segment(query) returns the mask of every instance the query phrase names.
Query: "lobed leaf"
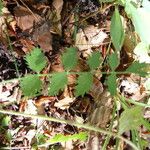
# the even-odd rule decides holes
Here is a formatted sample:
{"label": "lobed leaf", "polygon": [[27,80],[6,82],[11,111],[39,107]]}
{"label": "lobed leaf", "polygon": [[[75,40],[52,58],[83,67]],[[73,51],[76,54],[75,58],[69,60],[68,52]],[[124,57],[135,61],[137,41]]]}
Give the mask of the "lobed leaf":
{"label": "lobed leaf", "polygon": [[119,120],[119,134],[121,134],[126,131],[133,129],[135,129],[139,126],[142,125],[143,115],[142,111],[142,107],[137,106],[129,109],[126,109],[121,115],[120,119]]}
{"label": "lobed leaf", "polygon": [[148,69],[147,71],[148,65],[149,64],[144,63],[140,63],[136,61],[132,63],[126,70],[126,72],[138,74],[141,76],[146,76],[148,73]]}
{"label": "lobed leaf", "polygon": [[25,76],[25,77],[21,79],[20,84],[20,86],[24,96],[33,97],[40,93],[42,86],[42,82],[37,75],[27,75],[29,76]]}
{"label": "lobed leaf", "polygon": [[80,74],[77,80],[77,86],[75,88],[75,95],[78,96],[84,96],[85,93],[89,92],[89,91],[91,88],[93,81],[93,75],[89,72],[85,72],[84,74],[84,72]]}
{"label": "lobed leaf", "polygon": [[25,56],[25,60],[26,60],[29,67],[29,68],[38,73],[43,70],[46,65],[47,61],[46,60],[46,56],[45,58],[43,51],[42,53],[41,49],[37,48],[34,48],[30,53]]}
{"label": "lobed leaf", "polygon": [[111,22],[110,33],[112,41],[112,42],[114,46],[117,51],[120,51],[123,44],[124,38],[125,35],[124,30],[121,19],[118,9],[119,8],[115,8],[115,11],[112,17]]}
{"label": "lobed leaf", "polygon": [[110,66],[112,71],[113,71],[118,67],[119,63],[119,59],[117,55],[117,53],[112,53],[109,57],[108,62]]}
{"label": "lobed leaf", "polygon": [[53,74],[51,78],[50,77],[50,82],[51,82],[48,89],[49,95],[54,96],[52,95],[57,95],[59,91],[59,90],[63,90],[67,84],[67,73],[65,72],[61,72]]}
{"label": "lobed leaf", "polygon": [[87,63],[92,71],[93,70],[94,70],[99,67],[101,60],[100,62],[101,54],[98,52],[93,52],[91,56],[89,58],[87,62]]}
{"label": "lobed leaf", "polygon": [[112,96],[116,95],[117,91],[117,87],[116,78],[117,80],[116,73],[114,72],[112,73],[110,73],[112,74],[108,76],[107,81],[108,89]]}
{"label": "lobed leaf", "polygon": [[77,49],[73,47],[69,47],[71,48],[67,48],[65,53],[63,53],[62,58],[62,62],[65,69],[66,70],[70,70],[74,68],[75,66],[76,68],[77,62]]}

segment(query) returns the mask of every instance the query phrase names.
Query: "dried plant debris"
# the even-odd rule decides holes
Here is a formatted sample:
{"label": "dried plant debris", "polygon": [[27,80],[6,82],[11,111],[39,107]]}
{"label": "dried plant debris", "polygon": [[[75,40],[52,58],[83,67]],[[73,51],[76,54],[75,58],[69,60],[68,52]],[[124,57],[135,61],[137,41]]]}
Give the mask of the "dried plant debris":
{"label": "dried plant debris", "polygon": [[[142,150],[150,149],[149,139],[150,103],[150,95],[149,64],[150,60],[149,53],[149,42],[148,18],[149,14],[150,4],[148,0],[144,0],[136,4],[136,2],[107,0],[54,0],[50,1],[46,0],[0,0],[0,100],[0,108],[9,113],[9,115],[0,113],[0,149],[28,150],[33,149],[46,150],[53,149],[78,150],[121,149],[123,150],[132,148],[123,141],[116,138],[118,135],[125,138]],[[116,135],[112,136],[83,129],[90,126],[95,129],[100,128]],[[45,120],[46,117],[58,119],[58,122]],[[22,115],[12,115],[12,112],[22,113]],[[41,118],[34,118],[36,115]],[[69,120],[68,124],[64,121]],[[25,117],[27,115],[32,117]]]}

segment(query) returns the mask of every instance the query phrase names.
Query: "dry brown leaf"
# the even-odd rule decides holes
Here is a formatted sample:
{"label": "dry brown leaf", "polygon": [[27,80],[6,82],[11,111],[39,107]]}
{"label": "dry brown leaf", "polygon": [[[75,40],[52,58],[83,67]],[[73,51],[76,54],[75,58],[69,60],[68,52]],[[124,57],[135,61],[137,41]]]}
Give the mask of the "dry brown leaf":
{"label": "dry brown leaf", "polygon": [[52,4],[54,6],[55,10],[55,16],[56,16],[54,20],[52,21],[57,22],[54,26],[53,24],[53,29],[55,33],[56,31],[56,33],[61,35],[62,33],[62,27],[60,19],[61,21],[61,13],[63,6],[63,0],[54,0]]}
{"label": "dry brown leaf", "polygon": [[107,38],[107,34],[97,27],[96,27],[92,25],[91,25],[87,27],[83,30],[81,30],[77,33],[76,37],[76,41],[75,45],[77,46],[80,51],[87,50],[91,50],[92,47],[97,47],[101,45],[103,41]]}
{"label": "dry brown leaf", "polygon": [[54,0],[53,3],[53,5],[57,12],[57,17],[59,20],[61,16],[60,16],[63,6],[63,0]]}
{"label": "dry brown leaf", "polygon": [[46,22],[44,23],[40,26],[36,27],[33,33],[33,40],[37,42],[40,46],[44,52],[48,52],[52,50],[52,36],[50,31],[50,27],[48,23]]}
{"label": "dry brown leaf", "polygon": [[35,105],[38,107],[46,103],[48,103],[53,101],[57,98],[50,96],[39,96],[41,97],[37,97],[39,98],[35,100]]}
{"label": "dry brown leaf", "polygon": [[54,106],[60,109],[64,110],[69,108],[71,102],[72,103],[75,99],[76,98],[66,97],[64,99],[60,100],[54,104]]}
{"label": "dry brown leaf", "polygon": [[26,38],[27,39],[24,38],[22,38],[19,40],[23,46],[22,50],[26,53],[30,52],[35,46],[34,47],[34,42]]}
{"label": "dry brown leaf", "polygon": [[27,30],[31,30],[33,29],[33,25],[36,23],[40,22],[42,19],[40,16],[34,13],[34,14],[30,12],[27,8],[20,6],[18,6],[14,8],[14,13],[17,23],[18,27],[24,31]]}

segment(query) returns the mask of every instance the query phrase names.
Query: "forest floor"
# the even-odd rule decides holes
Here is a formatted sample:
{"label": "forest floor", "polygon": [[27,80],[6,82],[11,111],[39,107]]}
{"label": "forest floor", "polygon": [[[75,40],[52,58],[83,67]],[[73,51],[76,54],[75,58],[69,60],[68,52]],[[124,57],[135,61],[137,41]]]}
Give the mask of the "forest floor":
{"label": "forest floor", "polygon": [[[77,75],[69,75],[69,84],[64,90],[59,92],[56,96],[49,96],[47,93],[47,84],[45,84],[41,95],[30,98],[24,96],[20,88],[18,78],[23,77],[28,74],[33,74],[33,72],[28,66],[24,57],[36,47],[40,48],[45,55],[48,63],[46,67],[42,70],[41,74],[65,71],[61,62],[61,56],[65,51],[67,47],[76,47],[79,61],[78,66],[74,69],[81,72],[88,71],[89,68],[86,62],[93,52],[99,52],[103,60],[102,65],[99,71],[110,72],[107,62],[108,57],[114,50],[110,35],[111,18],[114,11],[114,3],[101,3],[97,0],[55,0],[51,1],[45,0],[3,0],[0,4],[2,8],[0,19],[0,80],[2,84],[0,84],[0,109],[13,112],[20,112],[25,114],[38,115],[42,115],[59,119],[67,120],[81,124],[87,123],[111,132],[116,132],[118,128],[118,121],[123,111],[126,107],[131,108],[137,104],[143,103],[148,104],[149,96],[145,86],[147,79],[134,74],[123,74],[117,75],[117,87],[118,99],[111,96],[109,92],[106,83],[107,75],[95,73],[92,87],[90,91],[83,96],[76,97],[73,92]],[[0,149],[27,150],[35,149],[44,150],[56,149],[75,150],[98,150],[105,149],[110,150],[114,149],[127,150],[133,149],[125,141],[106,135],[86,130],[70,123],[62,123],[44,120],[23,115],[6,114],[0,113]],[[120,52],[120,63],[116,70],[123,71],[129,67],[135,60],[133,51],[136,45],[132,40],[136,37],[135,32],[130,28],[134,27],[120,6],[120,13],[126,20],[126,33],[124,43]],[[122,136],[135,144],[142,149],[150,149],[150,131],[142,125],[137,129],[124,132]],[[148,123],[150,115],[150,109],[145,106],[143,117]],[[80,133],[85,133],[89,136],[83,140]],[[42,81],[46,80],[43,76]],[[51,138],[52,140],[48,142]]]}

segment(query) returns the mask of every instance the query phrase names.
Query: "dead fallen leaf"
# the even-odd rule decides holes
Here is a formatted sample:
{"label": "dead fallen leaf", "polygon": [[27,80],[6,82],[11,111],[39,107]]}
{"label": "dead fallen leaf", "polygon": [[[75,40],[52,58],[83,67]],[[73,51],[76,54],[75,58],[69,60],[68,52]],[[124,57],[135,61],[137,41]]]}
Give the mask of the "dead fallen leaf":
{"label": "dead fallen leaf", "polygon": [[81,30],[77,33],[76,37],[76,41],[75,45],[78,47],[79,51],[87,50],[91,50],[92,47],[97,47],[101,45],[103,41],[107,38],[107,34],[97,27],[96,27],[92,25],[91,25],[87,27],[83,30]]}
{"label": "dead fallen leaf", "polygon": [[62,34],[62,27],[60,19],[61,21],[61,13],[63,6],[63,0],[54,0],[52,4],[55,9],[55,17],[53,18],[53,22],[55,22],[55,23],[52,28],[53,30],[53,32],[55,32],[60,35]]}
{"label": "dead fallen leaf", "polygon": [[42,19],[39,15],[34,13],[34,14],[32,13],[26,8],[22,6],[18,6],[14,8],[14,13],[18,27],[24,31],[28,30],[32,30],[33,29],[33,25],[36,23],[40,22]]}
{"label": "dead fallen leaf", "polygon": [[33,40],[37,42],[37,45],[38,43],[44,52],[48,52],[52,50],[52,36],[50,31],[50,27],[48,23],[46,22],[44,23],[40,26],[36,27],[34,31],[33,32]]}
{"label": "dead fallen leaf", "polygon": [[38,107],[46,103],[47,103],[51,102],[55,100],[55,97],[49,96],[42,96],[38,97],[35,101],[35,105]]}
{"label": "dead fallen leaf", "polygon": [[54,106],[60,109],[64,110],[69,108],[71,102],[72,103],[75,99],[76,98],[66,97],[64,99],[60,100],[54,104]]}

